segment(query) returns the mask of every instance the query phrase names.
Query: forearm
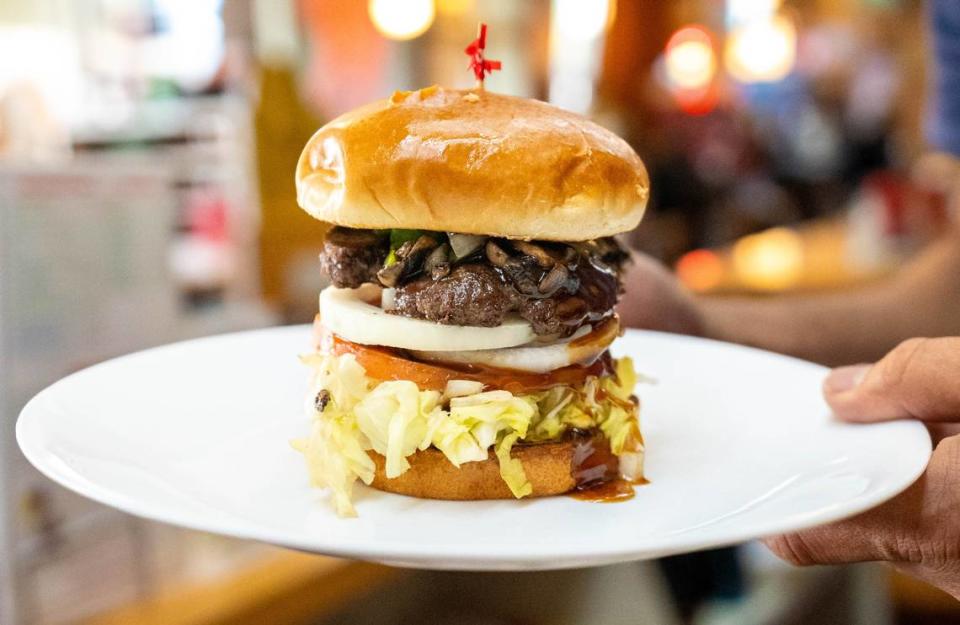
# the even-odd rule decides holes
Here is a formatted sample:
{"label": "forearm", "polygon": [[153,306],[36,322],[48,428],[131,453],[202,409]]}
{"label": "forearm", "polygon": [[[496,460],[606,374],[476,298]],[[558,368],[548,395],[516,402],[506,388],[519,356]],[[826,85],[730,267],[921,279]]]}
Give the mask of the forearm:
{"label": "forearm", "polygon": [[698,302],[702,315],[703,334],[711,338],[753,346],[830,365],[872,361],[884,353],[888,346],[896,342],[885,327],[886,321],[876,300],[883,299],[880,293],[854,293],[812,297],[730,298],[700,298]]}
{"label": "forearm", "polygon": [[960,334],[960,235],[952,235],[933,244],[895,277],[881,284],[854,291],[819,296],[755,298],[701,298],[697,300],[704,334],[713,338],[751,345],[828,364],[874,361],[901,341],[914,336],[940,336]]}

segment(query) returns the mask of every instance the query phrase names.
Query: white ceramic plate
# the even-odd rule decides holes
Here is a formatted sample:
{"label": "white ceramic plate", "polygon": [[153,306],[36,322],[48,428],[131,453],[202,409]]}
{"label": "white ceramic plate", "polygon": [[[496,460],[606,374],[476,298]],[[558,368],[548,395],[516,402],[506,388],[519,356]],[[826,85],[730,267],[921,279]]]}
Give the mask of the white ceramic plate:
{"label": "white ceramic plate", "polygon": [[647,474],[652,483],[638,488],[635,499],[620,503],[596,504],[563,497],[524,501],[444,502],[414,499],[359,487],[357,495],[358,518],[336,518],[322,492],[308,487],[305,466],[287,440],[305,435],[310,425],[300,411],[307,373],[295,356],[309,345],[308,327],[289,327],[214,337],[167,346],[109,361],[65,378],[37,395],[24,409],[17,425],[18,442],[28,459],[47,476],[78,493],[133,514],[178,525],[322,553],[416,567],[483,570],[520,570],[577,567],[649,558],[729,544],[831,521],[860,512],[897,494],[915,480],[927,464],[931,444],[925,428],[915,421],[862,426],[834,423],[820,394],[823,367],[765,352],[717,342],[658,333],[631,331],[616,343],[616,353],[633,355],[639,370],[657,378],[658,384],[640,386],[642,429],[648,445]]}

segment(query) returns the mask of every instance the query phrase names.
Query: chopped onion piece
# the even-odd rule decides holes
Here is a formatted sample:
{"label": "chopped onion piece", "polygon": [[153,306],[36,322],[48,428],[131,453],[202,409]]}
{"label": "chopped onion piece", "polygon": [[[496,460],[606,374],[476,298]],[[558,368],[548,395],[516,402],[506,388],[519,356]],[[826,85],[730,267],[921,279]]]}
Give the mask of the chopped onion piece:
{"label": "chopped onion piece", "polygon": [[483,391],[484,385],[482,382],[467,380],[451,380],[447,382],[443,395],[444,399],[450,399],[456,397],[462,397],[477,394]]}
{"label": "chopped onion piece", "polygon": [[452,233],[448,233],[451,248],[457,261],[469,255],[483,245],[487,238],[486,236],[461,234]]}
{"label": "chopped onion piece", "polygon": [[395,309],[395,302],[396,288],[384,288],[381,293],[381,308],[387,311]]}

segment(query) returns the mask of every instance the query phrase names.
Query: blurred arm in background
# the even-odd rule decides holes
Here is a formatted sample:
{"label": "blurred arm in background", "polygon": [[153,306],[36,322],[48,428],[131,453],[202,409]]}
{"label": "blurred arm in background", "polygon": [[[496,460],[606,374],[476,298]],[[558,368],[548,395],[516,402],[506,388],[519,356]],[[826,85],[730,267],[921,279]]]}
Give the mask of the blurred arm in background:
{"label": "blurred arm in background", "polygon": [[[626,325],[695,334],[764,348],[828,364],[874,361],[905,339],[913,337],[960,335],[960,226],[931,245],[887,282],[850,292],[809,296],[787,296],[766,298],[697,298],[685,292],[671,274],[649,258],[640,258],[626,279],[626,296],[620,311]],[[960,211],[956,210],[960,193],[960,166],[955,158],[944,154],[960,155],[960,4],[954,0],[932,0],[927,5],[933,40],[934,64],[932,97],[927,116],[926,133],[931,143],[945,153],[921,158],[913,172],[919,186],[944,193],[960,223]]]}
{"label": "blurred arm in background", "polygon": [[720,298],[696,297],[687,293],[670,273],[650,258],[639,257],[626,277],[626,296],[619,311],[626,325],[692,334],[754,346],[829,364],[874,361],[902,341],[912,337],[960,335],[960,232],[955,232],[937,241],[888,281],[855,291],[815,296],[788,296],[764,298]]}
{"label": "blurred arm in background", "polygon": [[619,311],[626,325],[692,334],[759,347],[828,364],[874,361],[902,341],[912,337],[960,335],[960,232],[954,232],[935,242],[890,280],[855,291],[815,296],[749,297],[722,298],[696,297],[687,293],[670,273],[650,258],[639,257],[626,277],[626,296]]}

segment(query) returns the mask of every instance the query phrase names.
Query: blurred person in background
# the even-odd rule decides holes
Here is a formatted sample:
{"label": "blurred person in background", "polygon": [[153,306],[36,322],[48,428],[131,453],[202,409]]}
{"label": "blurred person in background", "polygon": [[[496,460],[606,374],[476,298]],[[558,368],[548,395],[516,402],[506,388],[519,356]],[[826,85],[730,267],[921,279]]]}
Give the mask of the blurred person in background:
{"label": "blurred person in background", "polygon": [[838,418],[859,422],[912,418],[928,422],[937,445],[926,472],[910,489],[880,507],[844,522],[766,540],[769,547],[779,556],[797,565],[884,561],[941,588],[960,600],[960,518],[955,513],[960,503],[960,430],[947,424],[960,424],[960,165],[956,159],[960,154],[960,4],[954,0],[929,0],[929,8],[935,57],[934,91],[927,124],[928,139],[941,152],[924,157],[914,167],[914,180],[920,185],[947,195],[956,225],[888,281],[855,291],[814,296],[784,296],[761,300],[748,298],[699,298],[684,291],[674,277],[653,260],[639,256],[629,276],[621,314],[628,325],[699,335],[763,348],[833,365],[847,365],[833,370],[824,383],[824,395]]}

